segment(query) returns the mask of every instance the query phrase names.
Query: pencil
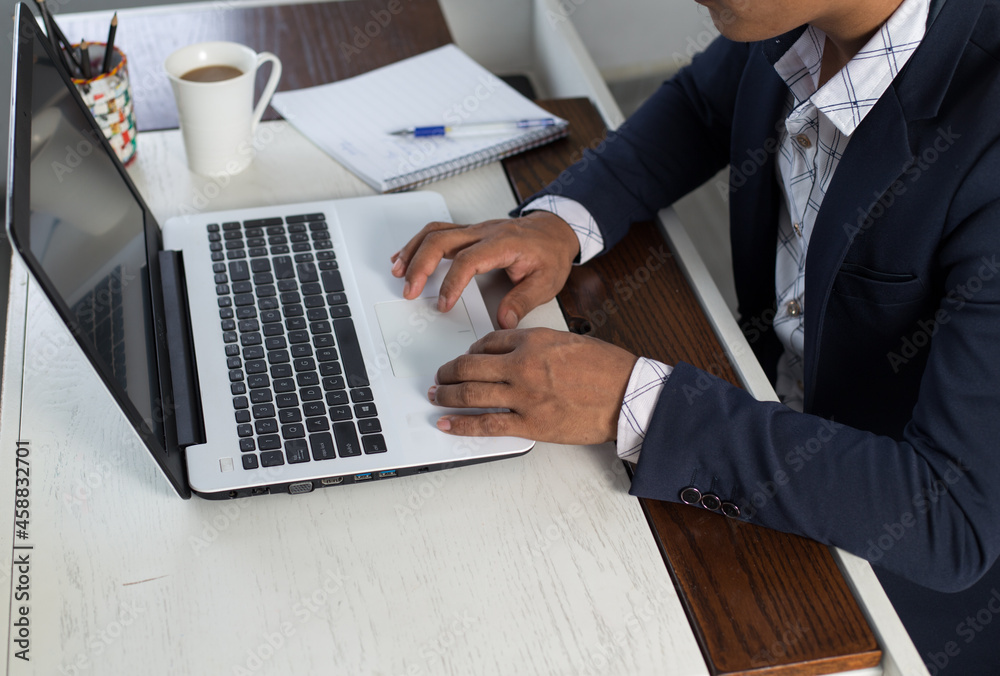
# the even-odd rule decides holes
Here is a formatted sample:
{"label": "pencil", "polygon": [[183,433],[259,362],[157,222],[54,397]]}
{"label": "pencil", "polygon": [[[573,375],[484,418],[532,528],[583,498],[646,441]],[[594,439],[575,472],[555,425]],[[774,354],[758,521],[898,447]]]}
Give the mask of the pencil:
{"label": "pencil", "polygon": [[36,0],[40,10],[47,36],[51,44],[56,51],[60,50],[57,37],[53,28],[53,21],[48,12],[43,0]]}
{"label": "pencil", "polygon": [[89,53],[89,43],[84,40],[81,40],[80,47],[82,74],[84,79],[88,80],[92,79],[92,72]]}
{"label": "pencil", "polygon": [[[47,33],[56,51],[60,53],[63,62],[71,76],[75,75],[74,66],[77,71],[81,71],[81,66],[76,59],[72,49],[72,45],[62,32],[54,18],[49,11],[47,6],[44,0],[36,0],[36,3],[39,7]],[[64,46],[60,49],[60,42]]]}
{"label": "pencil", "polygon": [[108,73],[111,68],[115,37],[118,24],[117,15],[116,11],[110,23],[110,25],[107,42],[105,48],[105,52],[102,67],[102,73]]}

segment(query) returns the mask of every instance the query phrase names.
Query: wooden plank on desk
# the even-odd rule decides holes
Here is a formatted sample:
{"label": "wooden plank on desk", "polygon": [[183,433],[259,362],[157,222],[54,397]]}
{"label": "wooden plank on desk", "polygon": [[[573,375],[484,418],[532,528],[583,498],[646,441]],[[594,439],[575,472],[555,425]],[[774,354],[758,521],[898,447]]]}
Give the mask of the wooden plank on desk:
{"label": "wooden plank on desk", "polygon": [[[712,674],[824,674],[878,665],[881,655],[877,642],[828,549],[818,543],[679,504],[643,499],[642,504],[684,602]],[[559,298],[570,329],[604,339],[634,352],[669,363],[683,360],[738,385],[739,381],[694,294],[654,223],[640,223],[608,254],[574,269]],[[585,99],[538,102],[571,122],[569,138],[509,159],[504,164],[518,198],[523,200],[556,178],[560,171],[604,139],[604,126],[595,108]],[[661,266],[650,265],[651,255]]]}
{"label": "wooden plank on desk", "polygon": [[[184,45],[219,39],[244,44],[259,52],[268,51],[278,55],[284,67],[279,92],[323,84],[357,75],[453,42],[438,0],[409,0],[398,4],[398,14],[389,13],[386,0],[352,0],[348,1],[254,7],[211,3],[200,9],[120,10],[116,45],[127,55],[134,96],[137,126],[142,131],[178,128],[177,114],[169,81],[163,71],[163,62],[169,54]],[[55,17],[69,39],[105,40],[108,29],[107,19],[88,14]],[[263,89],[268,69],[258,73],[256,95]],[[269,107],[263,119],[278,119],[277,113]]]}

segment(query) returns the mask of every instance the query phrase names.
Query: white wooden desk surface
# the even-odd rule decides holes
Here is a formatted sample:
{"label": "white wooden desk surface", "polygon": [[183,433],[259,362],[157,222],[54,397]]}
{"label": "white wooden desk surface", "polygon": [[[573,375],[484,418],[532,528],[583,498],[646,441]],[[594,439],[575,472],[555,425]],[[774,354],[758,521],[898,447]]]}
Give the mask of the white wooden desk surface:
{"label": "white wooden desk surface", "polygon": [[[20,264],[14,282],[0,438],[0,524],[14,523],[16,441],[30,441],[30,520],[27,539],[16,539],[10,527],[1,528],[3,584],[20,585],[12,554],[30,556],[30,601],[11,603],[8,632],[21,604],[30,607],[30,662],[17,658],[13,635],[8,637],[7,669],[12,674],[450,674],[706,674],[706,668],[638,502],[626,494],[628,482],[611,448],[539,444],[524,457],[420,476],[321,490],[302,496],[279,495],[225,502],[179,499],[160,474],[83,355],[36,286],[26,283]],[[251,168],[222,186],[187,172],[179,131],[139,134],[138,160],[130,172],[160,223],[190,207],[206,211],[369,194],[369,189],[281,121],[259,128],[260,152]],[[444,195],[456,221],[471,222],[502,215],[515,204],[500,165],[496,164],[431,186]],[[565,327],[553,302],[526,319],[529,324]],[[17,397],[23,357],[23,396]]]}

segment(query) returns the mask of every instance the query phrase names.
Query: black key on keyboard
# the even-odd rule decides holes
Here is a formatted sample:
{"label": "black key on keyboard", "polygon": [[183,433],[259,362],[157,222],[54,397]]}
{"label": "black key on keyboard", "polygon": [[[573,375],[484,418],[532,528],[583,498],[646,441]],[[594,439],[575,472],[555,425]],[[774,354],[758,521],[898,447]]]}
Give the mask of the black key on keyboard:
{"label": "black key on keyboard", "polygon": [[281,440],[279,435],[274,434],[259,437],[257,441],[261,451],[277,449],[281,447]]}
{"label": "black key on keyboard", "polygon": [[293,263],[291,258],[287,256],[279,256],[274,258],[273,262],[274,266],[274,277],[279,280],[284,279],[289,279],[295,276]]}
{"label": "black key on keyboard", "polygon": [[303,411],[306,417],[324,416],[326,412],[324,404],[320,401],[308,401],[303,404]]}
{"label": "black key on keyboard", "polygon": [[306,283],[317,282],[319,278],[315,264],[311,262],[306,262],[295,265],[300,283]]}
{"label": "black key on keyboard", "polygon": [[279,217],[267,217],[269,218],[252,219],[244,221],[244,226],[248,228],[257,227],[263,227],[281,225],[284,223],[283,219]]}
{"label": "black key on keyboard", "polygon": [[267,374],[256,374],[248,377],[248,384],[251,389],[266,388],[270,386],[270,380]]}
{"label": "black key on keyboard", "polygon": [[326,401],[329,406],[339,406],[349,404],[348,394],[346,390],[340,390],[338,391],[331,391],[326,394]]}
{"label": "black key on keyboard", "polygon": [[376,406],[372,403],[362,403],[354,405],[354,413],[357,418],[364,418],[375,417],[377,414]]}
{"label": "black key on keyboard", "polygon": [[355,428],[353,423],[348,421],[334,424],[334,432],[338,453],[340,457],[351,457],[361,455],[361,450]]}
{"label": "black key on keyboard", "polygon": [[270,391],[265,389],[258,389],[251,392],[250,401],[255,404],[266,403],[271,402],[272,398],[272,395]]}
{"label": "black key on keyboard", "polygon": [[334,329],[339,346],[348,384],[352,387],[365,387],[370,385],[353,320],[348,318],[334,320]]}
{"label": "black key on keyboard", "polygon": [[274,418],[266,418],[255,421],[256,434],[260,435],[271,434],[278,432],[278,421]]}
{"label": "black key on keyboard", "polygon": [[329,424],[325,418],[321,417],[314,417],[306,419],[306,427],[308,432],[317,432],[324,431],[329,429]]}
{"label": "black key on keyboard", "polygon": [[359,431],[362,435],[380,432],[382,429],[379,420],[376,418],[367,418],[358,422]]}
{"label": "black key on keyboard", "polygon": [[344,290],[343,280],[338,270],[324,270],[321,275],[324,291],[327,293],[343,292]]}
{"label": "black key on keyboard", "polygon": [[292,375],[292,370],[290,364],[276,364],[271,367],[270,372],[272,378],[290,378]]}
{"label": "black key on keyboard", "polygon": [[307,386],[300,389],[300,393],[303,402],[309,402],[321,400],[323,397],[323,392],[321,388],[317,386]]}
{"label": "black key on keyboard", "polygon": [[302,417],[301,412],[296,408],[289,408],[285,409],[280,409],[278,417],[280,423],[284,424],[302,422]]}
{"label": "black key on keyboard", "polygon": [[[338,376],[342,374],[342,369],[340,363],[332,361],[320,364],[320,375],[324,378],[332,376]],[[342,383],[341,385],[334,389],[342,389],[346,387],[346,383]]]}
{"label": "black key on keyboard", "polygon": [[261,455],[260,460],[263,467],[271,467],[285,464],[281,451],[269,451],[259,454]]}
{"label": "black key on keyboard", "polygon": [[335,422],[339,421],[350,420],[352,419],[351,411],[349,406],[337,406],[329,408],[330,419]]}
{"label": "black key on keyboard", "polygon": [[250,454],[242,456],[242,463],[245,470],[257,469],[258,465],[258,460],[256,454]]}
{"label": "black key on keyboard", "polygon": [[251,262],[250,266],[253,272],[269,272],[271,269],[270,262],[266,259],[259,259]]}
{"label": "black key on keyboard", "polygon": [[271,418],[275,417],[275,408],[273,404],[267,403],[269,404],[262,404],[254,405],[252,409],[254,419]]}
{"label": "black key on keyboard", "polygon": [[264,349],[260,346],[251,346],[243,349],[243,357],[247,360],[258,360],[264,358]]}
{"label": "black key on keyboard", "polygon": [[309,461],[309,452],[307,443],[305,439],[288,440],[285,444],[285,453],[290,464],[294,464]]}
{"label": "black key on keyboard", "polygon": [[287,440],[288,439],[305,438],[305,427],[300,423],[284,425],[281,428],[282,437]]}
{"label": "black key on keyboard", "polygon": [[367,454],[383,453],[387,451],[387,447],[384,438],[381,434],[374,434],[362,437],[364,448],[364,452]]}
{"label": "black key on keyboard", "polygon": [[294,393],[285,393],[276,395],[275,400],[276,405],[280,408],[297,407],[299,403],[297,395]]}
{"label": "black key on keyboard", "polygon": [[359,388],[351,390],[351,398],[353,402],[358,403],[370,402],[373,401],[373,394],[370,388]]}
{"label": "black key on keyboard", "polygon": [[332,459],[336,457],[332,436],[328,433],[317,433],[309,436],[309,442],[311,447],[314,460],[321,460]]}

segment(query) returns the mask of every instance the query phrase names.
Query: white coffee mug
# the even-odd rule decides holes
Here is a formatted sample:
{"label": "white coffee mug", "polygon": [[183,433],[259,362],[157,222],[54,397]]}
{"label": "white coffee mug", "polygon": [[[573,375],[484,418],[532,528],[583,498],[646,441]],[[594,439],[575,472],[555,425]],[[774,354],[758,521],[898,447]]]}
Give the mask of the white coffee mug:
{"label": "white coffee mug", "polygon": [[[179,114],[179,119],[189,166],[193,172],[207,176],[234,175],[249,167],[255,152],[252,141],[255,130],[276,88],[282,72],[281,61],[273,54],[265,52],[258,54],[248,47],[236,43],[219,41],[194,44],[177,50],[166,59],[164,66],[172,86]],[[238,76],[214,82],[199,82],[181,78],[190,72],[207,66],[229,66],[242,72]],[[273,62],[271,74],[257,105],[253,105],[254,84],[257,69],[267,61]]]}

